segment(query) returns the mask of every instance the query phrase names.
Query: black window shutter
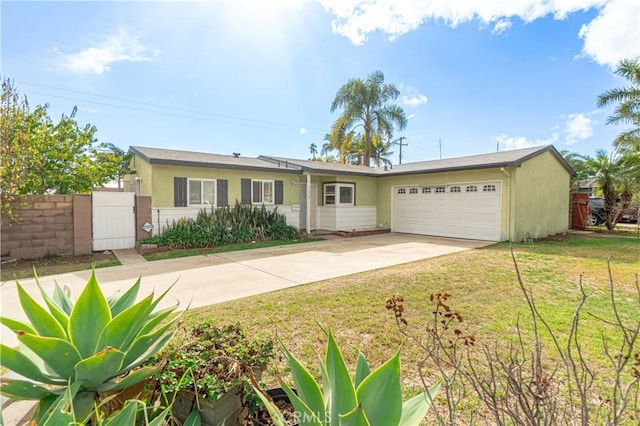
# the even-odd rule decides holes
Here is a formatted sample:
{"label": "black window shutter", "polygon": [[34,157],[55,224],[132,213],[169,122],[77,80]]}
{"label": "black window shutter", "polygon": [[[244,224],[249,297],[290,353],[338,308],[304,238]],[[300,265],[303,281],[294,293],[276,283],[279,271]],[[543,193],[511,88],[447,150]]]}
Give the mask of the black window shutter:
{"label": "black window shutter", "polygon": [[174,177],[174,207],[185,207],[188,205],[187,200],[187,177]]}
{"label": "black window shutter", "polygon": [[279,205],[283,204],[283,181],[279,180],[275,180],[275,188],[274,192],[275,198],[275,204]]}
{"label": "black window shutter", "polygon": [[218,179],[217,182],[217,207],[223,207],[228,205],[228,180]]}
{"label": "black window shutter", "polygon": [[251,204],[252,202],[251,192],[252,188],[251,183],[251,179],[241,179],[241,204]]}

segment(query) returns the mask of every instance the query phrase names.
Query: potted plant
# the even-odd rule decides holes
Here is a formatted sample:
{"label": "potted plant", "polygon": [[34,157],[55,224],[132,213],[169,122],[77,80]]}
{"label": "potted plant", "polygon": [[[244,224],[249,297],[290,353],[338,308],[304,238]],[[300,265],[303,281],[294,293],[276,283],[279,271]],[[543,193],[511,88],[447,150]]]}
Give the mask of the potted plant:
{"label": "potted plant", "polygon": [[248,414],[252,395],[249,375],[253,374],[259,377],[274,354],[274,344],[270,338],[248,337],[239,324],[223,325],[215,325],[209,320],[205,320],[178,334],[161,356],[167,357],[167,362],[160,374],[160,383],[163,395],[170,400],[165,402],[173,402],[173,415],[181,422],[194,410],[199,410],[202,425],[229,425],[240,424]]}

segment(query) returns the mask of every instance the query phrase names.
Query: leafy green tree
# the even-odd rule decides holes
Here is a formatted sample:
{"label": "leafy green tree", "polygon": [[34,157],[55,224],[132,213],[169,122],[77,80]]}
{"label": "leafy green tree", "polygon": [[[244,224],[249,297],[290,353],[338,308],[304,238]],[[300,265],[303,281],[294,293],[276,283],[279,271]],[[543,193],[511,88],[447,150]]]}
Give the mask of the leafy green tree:
{"label": "leafy green tree", "polygon": [[62,194],[85,193],[116,178],[122,170],[123,157],[108,148],[108,144],[98,142],[95,137],[96,127],[89,124],[81,127],[74,118],[78,108],[74,108],[69,116],[64,114],[56,124],[48,114],[48,105],[38,106],[31,112],[26,97],[21,98],[10,80],[3,80],[2,89],[2,110],[0,120],[0,130],[1,144],[0,158],[2,182],[2,214],[10,217],[14,216],[16,203],[22,194]]}
{"label": "leafy green tree", "polygon": [[361,163],[369,167],[373,156],[373,140],[376,135],[384,140],[391,139],[395,128],[402,130],[407,126],[407,120],[404,110],[394,102],[400,94],[399,90],[394,84],[384,84],[384,74],[380,71],[375,71],[369,75],[366,80],[358,79],[351,79],[339,89],[331,105],[331,112],[341,109],[341,114],[332,126],[329,139],[333,147],[341,151],[340,159],[346,159],[342,152],[348,150],[342,147],[346,141],[348,147],[358,138],[355,129],[361,126],[364,138],[364,144]]}
{"label": "leafy green tree", "polygon": [[26,98],[21,98],[10,80],[2,80],[2,93],[0,103],[0,159],[1,195],[2,217],[11,218],[15,216],[15,209],[21,204],[19,195],[28,175],[28,164],[36,154],[29,139],[35,126],[34,116],[29,113],[29,107]]}
{"label": "leafy green tree", "polygon": [[640,144],[640,58],[634,59],[624,59],[618,63],[615,73],[629,81],[629,85],[624,87],[612,89],[600,95],[597,103],[599,107],[605,107],[615,103],[616,105],[614,112],[607,120],[607,124],[619,124],[631,126],[631,129],[620,134],[614,141],[614,146],[622,149],[633,148],[637,151]]}

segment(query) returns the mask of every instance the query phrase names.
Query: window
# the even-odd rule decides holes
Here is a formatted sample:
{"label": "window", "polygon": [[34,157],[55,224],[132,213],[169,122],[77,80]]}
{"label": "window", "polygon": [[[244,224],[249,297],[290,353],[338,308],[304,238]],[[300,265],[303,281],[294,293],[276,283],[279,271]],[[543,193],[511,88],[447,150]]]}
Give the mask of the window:
{"label": "window", "polygon": [[496,186],[494,185],[484,185],[483,187],[483,191],[486,192],[495,192],[496,190]]}
{"label": "window", "polygon": [[416,194],[418,193],[418,189],[416,188],[410,188],[410,194]]}
{"label": "window", "polygon": [[446,188],[443,186],[439,186],[435,188],[435,193],[444,193],[446,192]]}
{"label": "window", "polygon": [[397,191],[398,194],[404,194],[406,193],[406,189],[404,188],[399,188]]}
{"label": "window", "polygon": [[354,198],[355,186],[354,184],[340,183],[333,183],[329,184],[325,184],[323,188],[324,189],[323,193],[324,205],[353,206],[354,204]]}
{"label": "window", "polygon": [[191,206],[212,205],[216,205],[216,180],[196,179],[188,179],[188,205]]}
{"label": "window", "polygon": [[252,180],[252,204],[274,204],[274,182],[270,180]]}
{"label": "window", "polygon": [[473,185],[471,185],[466,187],[466,192],[477,192],[478,190],[477,186]]}
{"label": "window", "polygon": [[460,193],[461,191],[461,187],[459,186],[453,186],[451,187],[450,188],[450,193]]}
{"label": "window", "polygon": [[422,189],[422,193],[425,194],[431,193],[431,188],[429,187],[423,187]]}

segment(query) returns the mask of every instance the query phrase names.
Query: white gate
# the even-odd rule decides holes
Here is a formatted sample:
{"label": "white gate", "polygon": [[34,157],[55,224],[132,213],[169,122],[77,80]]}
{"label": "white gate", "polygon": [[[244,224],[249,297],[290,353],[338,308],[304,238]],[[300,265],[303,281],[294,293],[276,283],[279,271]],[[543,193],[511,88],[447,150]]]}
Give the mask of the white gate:
{"label": "white gate", "polygon": [[94,251],[128,248],[133,248],[135,244],[136,229],[135,228],[135,193],[131,192],[92,192],[92,242]]}

